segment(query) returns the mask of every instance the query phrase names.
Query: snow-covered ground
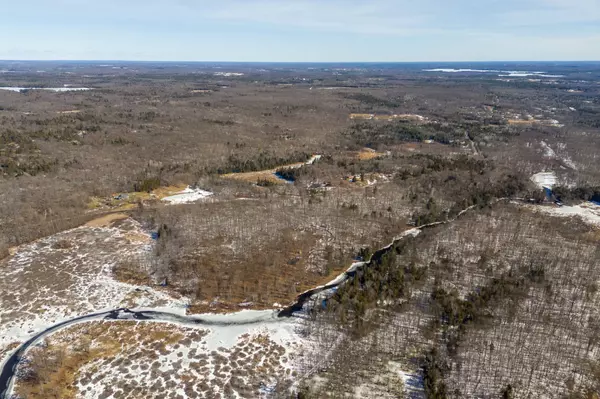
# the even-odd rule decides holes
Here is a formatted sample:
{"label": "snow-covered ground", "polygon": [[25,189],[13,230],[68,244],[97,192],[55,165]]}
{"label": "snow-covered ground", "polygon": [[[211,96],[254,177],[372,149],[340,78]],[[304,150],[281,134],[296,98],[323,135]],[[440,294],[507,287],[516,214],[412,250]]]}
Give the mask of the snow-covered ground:
{"label": "snow-covered ground", "polygon": [[215,76],[234,77],[244,76],[244,73],[228,72],[215,72],[214,74]]}
{"label": "snow-covered ground", "polygon": [[306,160],[306,165],[311,165],[315,163],[317,161],[321,159],[322,155],[313,155],[307,162]]}
{"label": "snow-covered ground", "polygon": [[466,68],[461,68],[457,69],[453,68],[435,68],[433,69],[424,69],[423,71],[430,72],[434,72],[455,73],[460,73],[469,72],[480,73],[497,72],[501,72],[497,70],[472,69]]}
{"label": "snow-covered ground", "polygon": [[552,75],[545,72],[539,71],[532,72],[526,71],[495,70],[493,69],[477,69],[461,68],[457,69],[451,68],[436,68],[434,69],[425,69],[422,71],[429,72],[458,73],[493,73],[498,74],[499,77],[526,77],[530,76],[552,78],[557,78],[564,77],[564,75]]}
{"label": "snow-covered ground", "polygon": [[530,178],[538,187],[543,188],[545,187],[552,188],[557,184],[557,175],[553,172],[542,172],[535,174]]}
{"label": "snow-covered ground", "polygon": [[[572,169],[577,170],[577,167],[569,156],[566,150],[566,144],[562,143],[558,143],[556,146],[557,150],[561,153],[560,155],[545,142],[541,140],[540,145],[542,149],[544,157],[552,159],[557,159],[562,161],[564,165]],[[551,120],[550,123],[558,127],[561,124],[555,120]]]}
{"label": "snow-covered ground", "polygon": [[178,204],[189,203],[197,201],[208,197],[214,194],[213,193],[196,188],[192,188],[188,186],[187,188],[171,196],[166,197],[161,200],[173,204]]}
{"label": "snow-covered ground", "polygon": [[[84,342],[94,355],[76,365],[80,368],[75,381],[78,393],[75,397],[84,399],[141,397],[150,398],[179,398],[214,397],[249,398],[264,397],[279,384],[284,385],[297,372],[294,359],[302,353],[302,339],[298,336],[297,319],[272,319],[272,313],[243,312],[232,315],[215,315],[215,320],[235,322],[259,318],[257,323],[219,327],[211,326],[194,326],[152,321],[97,321],[79,324],[60,331],[48,338],[46,347],[66,347],[68,351]],[[29,355],[35,354],[37,349],[33,349]],[[22,389],[17,382],[16,390]]]}
{"label": "snow-covered ground", "polygon": [[56,323],[86,314],[123,307],[154,307],[161,306],[183,309],[189,301],[185,298],[174,298],[164,292],[148,287],[139,286],[116,281],[112,276],[112,268],[122,261],[133,260],[147,256],[151,248],[151,239],[134,220],[124,220],[118,227],[81,227],[56,234],[19,247],[14,256],[0,262],[1,277],[0,282],[0,354],[7,345],[24,340]]}
{"label": "snow-covered ground", "polygon": [[4,90],[16,92],[20,92],[26,90],[41,90],[57,92],[80,91],[85,91],[92,90],[91,88],[77,87],[70,87],[48,88],[26,87],[0,87],[0,90]]}
{"label": "snow-covered ground", "polygon": [[541,140],[540,144],[543,150],[544,157],[551,158],[556,158],[557,156],[555,152],[546,142],[542,141]]}
{"label": "snow-covered ground", "polygon": [[[147,257],[152,247],[152,240],[136,221],[127,219],[116,222],[112,227],[81,226],[19,247],[14,255],[0,263],[3,278],[0,283],[0,365],[9,354],[9,349],[55,324],[80,316],[123,307],[139,311],[148,310],[173,313],[159,321],[103,320],[99,317],[67,326],[52,333],[40,342],[51,341],[51,348],[63,345],[68,353],[83,345],[97,351],[94,356],[77,366],[79,371],[76,383],[79,398],[143,397],[168,397],[189,398],[202,397],[201,393],[220,393],[228,397],[262,397],[295,375],[295,359],[302,356],[303,339],[298,335],[298,318],[277,318],[277,310],[258,311],[246,310],[229,315],[207,314],[184,318],[188,298],[175,298],[157,289],[119,282],[113,278],[112,269],[121,261]],[[43,347],[39,344],[28,352],[33,355]],[[158,332],[156,325],[163,325]],[[125,394],[126,389],[134,393]]]}
{"label": "snow-covered ground", "polygon": [[531,207],[536,211],[560,217],[580,217],[584,222],[596,225],[600,225],[600,206],[590,202],[586,202],[579,205],[571,206],[541,206]]}

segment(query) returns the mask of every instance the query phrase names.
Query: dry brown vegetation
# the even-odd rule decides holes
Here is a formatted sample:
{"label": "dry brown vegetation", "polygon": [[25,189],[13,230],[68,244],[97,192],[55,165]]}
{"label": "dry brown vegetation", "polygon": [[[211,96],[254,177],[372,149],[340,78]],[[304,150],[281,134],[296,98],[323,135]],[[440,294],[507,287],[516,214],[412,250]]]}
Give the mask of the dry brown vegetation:
{"label": "dry brown vegetation", "polygon": [[[143,350],[146,361],[153,361],[162,353],[167,353],[167,349],[184,338],[199,339],[204,335],[203,331],[176,327],[161,323],[113,322],[90,322],[70,328],[51,337],[48,341],[30,350],[24,363],[20,367],[15,391],[21,398],[45,398],[68,399],[78,397],[77,381],[93,378],[93,368],[86,372],[82,372],[85,366],[94,363],[100,363],[120,358],[125,359],[129,356],[136,356],[136,352]],[[75,341],[69,337],[76,337]]]}
{"label": "dry brown vegetation", "polygon": [[[192,298],[191,312],[272,307],[274,303],[287,304],[302,291],[332,279],[359,255],[365,257],[407,228],[407,223],[420,225],[448,219],[470,205],[475,211],[451,225],[429,230],[344,287],[329,304],[329,312],[317,316],[313,337],[333,353],[326,361],[329,372],[307,395],[341,394],[379,389],[381,385],[397,385],[397,366],[421,376],[427,397],[592,397],[598,391],[597,278],[596,230],[506,206],[488,207],[498,197],[540,197],[527,178],[540,171],[556,170],[561,185],[598,187],[597,149],[600,145],[598,87],[575,78],[547,84],[498,82],[487,78],[441,77],[406,69],[337,71],[305,68],[244,69],[244,75],[216,76],[211,66],[154,66],[110,72],[89,64],[66,75],[62,65],[42,76],[31,71],[2,74],[3,85],[80,85],[94,87],[92,91],[58,93],[38,91],[0,93],[0,257],[9,256],[9,248],[80,225],[104,226],[130,215],[142,224],[143,232],[122,235],[125,242],[154,247],[151,255],[120,259],[112,271],[117,280],[138,284],[164,284],[166,290]],[[56,386],[55,395],[72,395],[70,377],[54,373],[70,358],[60,351],[48,357],[43,386]],[[164,206],[159,199],[192,184],[214,193],[208,200],[190,205]],[[305,161],[312,154],[324,154],[318,163],[287,171],[285,185],[273,175],[280,167]],[[53,242],[52,251],[75,251],[77,239]],[[35,278],[51,287],[58,283],[44,274]],[[308,378],[321,366],[307,362]],[[349,338],[331,343],[341,329]],[[385,369],[390,381],[373,375]],[[148,238],[150,231],[160,235],[155,244]],[[58,268],[57,256],[46,261]],[[45,264],[39,262],[35,270],[43,273]],[[23,279],[28,290],[35,282]]]}
{"label": "dry brown vegetation", "polygon": [[[506,181],[496,188],[486,183],[490,177],[502,174],[482,161],[469,160],[465,155],[442,159],[436,156],[393,153],[387,158],[359,161],[348,153],[322,159],[316,164],[298,169],[294,184],[247,190],[242,200],[235,191],[219,193],[221,200],[182,206],[162,207],[144,211],[136,215],[148,225],[155,226],[159,236],[155,250],[155,259],[139,265],[138,270],[148,271],[155,282],[166,282],[169,288],[194,299],[193,311],[212,309],[236,309],[239,305],[257,307],[271,307],[273,303],[288,304],[299,293],[330,280],[350,265],[357,254],[382,246],[407,228],[408,221],[421,224],[444,219],[474,203],[484,204],[491,196],[501,196],[522,190],[522,182],[516,177],[504,176]],[[346,174],[353,171],[350,182]]]}
{"label": "dry brown vegetation", "polygon": [[274,381],[287,382],[294,375],[291,366],[293,354],[289,352],[289,343],[284,346],[273,341],[266,330],[241,334],[234,342],[213,348],[207,345],[207,336],[218,332],[157,322],[117,321],[95,321],[73,326],[51,336],[28,352],[19,368],[15,392],[21,398],[47,398],[66,399],[92,395],[100,397],[145,398],[179,398],[183,389],[187,397],[197,397],[232,396],[244,398],[254,398],[259,396],[259,390],[265,383]]}

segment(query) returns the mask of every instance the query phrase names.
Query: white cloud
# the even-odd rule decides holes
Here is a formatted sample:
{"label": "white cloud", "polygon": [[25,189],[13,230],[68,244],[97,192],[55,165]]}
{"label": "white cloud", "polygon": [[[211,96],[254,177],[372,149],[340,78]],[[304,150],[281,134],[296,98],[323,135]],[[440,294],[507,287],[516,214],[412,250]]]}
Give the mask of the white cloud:
{"label": "white cloud", "polygon": [[555,27],[560,24],[600,23],[600,1],[596,0],[530,0],[525,2],[528,8],[519,10],[508,10],[503,13],[501,21],[503,26],[527,26],[534,27],[545,26],[549,28]]}
{"label": "white cloud", "polygon": [[438,30],[427,25],[427,16],[419,12],[409,14],[402,12],[387,1],[358,2],[354,1],[336,1],[324,2],[312,0],[300,0],[291,2],[277,2],[265,0],[255,1],[233,1],[229,0],[216,7],[209,8],[204,15],[209,18],[225,21],[248,22],[316,30],[373,34],[405,35],[434,32]]}
{"label": "white cloud", "polygon": [[556,24],[569,23],[589,23],[600,22],[600,0],[510,0],[506,1],[490,0],[485,1],[459,0],[451,2],[443,0],[421,0],[417,2],[409,0],[372,0],[368,2],[349,0],[331,0],[327,2],[316,0],[277,1],[271,0],[244,1],[240,0],[225,0],[206,7],[198,2],[179,0],[193,11],[202,8],[204,17],[226,21],[251,22],[291,27],[366,34],[376,34],[411,36],[423,34],[440,34],[498,32],[504,31],[508,27],[537,27],[556,28]]}
{"label": "white cloud", "polygon": [[51,54],[58,58],[117,58],[223,60],[299,60],[309,61],[346,60],[350,61],[369,60],[375,61],[545,59],[600,59],[600,47],[597,28],[600,24],[600,0],[369,0],[221,0],[217,2],[204,0],[53,0],[30,0],[26,2],[10,2],[1,10],[8,18],[0,24],[0,37],[9,38],[0,42],[0,58],[21,58],[16,55]]}

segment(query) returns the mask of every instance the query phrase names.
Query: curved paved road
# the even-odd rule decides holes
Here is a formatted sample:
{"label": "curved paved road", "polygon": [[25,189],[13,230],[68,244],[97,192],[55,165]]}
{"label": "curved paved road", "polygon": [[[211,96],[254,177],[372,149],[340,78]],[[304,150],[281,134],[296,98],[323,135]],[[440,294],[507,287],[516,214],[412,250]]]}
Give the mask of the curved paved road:
{"label": "curved paved road", "polygon": [[273,311],[272,313],[262,312],[258,312],[254,315],[249,313],[248,318],[244,319],[236,319],[228,320],[227,316],[206,318],[190,316],[183,316],[179,314],[162,311],[144,310],[137,311],[123,308],[113,310],[85,315],[61,322],[45,330],[40,332],[19,346],[5,361],[0,372],[0,399],[8,399],[19,362],[30,347],[36,344],[47,336],[59,330],[78,323],[97,320],[150,320],[166,322],[173,322],[186,325],[203,326],[216,326],[249,325],[268,322],[278,322],[278,317],[277,312]]}
{"label": "curved paved road", "polygon": [[[369,266],[373,262],[378,260],[386,253],[394,248],[394,244],[408,237],[416,236],[422,229],[450,223],[476,206],[472,206],[463,210],[454,218],[446,221],[436,222],[410,229],[406,231],[391,243],[375,252],[369,261],[355,263],[344,273],[329,284],[312,289],[299,295],[294,303],[286,308],[272,313],[257,312],[255,317],[244,320],[228,319],[227,315],[220,317],[212,317],[206,318],[190,316],[183,316],[179,314],[162,311],[144,310],[132,310],[123,308],[80,316],[57,324],[37,334],[19,346],[14,352],[4,363],[0,372],[0,399],[9,399],[8,393],[10,392],[19,361],[25,354],[28,349],[45,337],[61,329],[77,323],[96,320],[152,320],[200,326],[214,326],[247,325],[262,323],[269,321],[276,322],[278,318],[291,317],[296,312],[301,311],[310,299],[326,291],[334,289],[356,274],[357,269]],[[493,202],[498,202],[509,198],[500,198]]]}

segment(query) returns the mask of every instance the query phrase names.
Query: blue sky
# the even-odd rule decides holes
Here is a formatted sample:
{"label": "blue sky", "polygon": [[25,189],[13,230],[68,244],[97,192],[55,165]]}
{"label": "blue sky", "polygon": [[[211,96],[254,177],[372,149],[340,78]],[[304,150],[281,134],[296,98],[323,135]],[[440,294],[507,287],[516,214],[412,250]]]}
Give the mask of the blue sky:
{"label": "blue sky", "polygon": [[4,0],[0,0],[0,59],[157,60],[224,61],[285,61],[316,62],[339,61],[471,61],[516,60],[600,60],[600,0],[282,0]]}

